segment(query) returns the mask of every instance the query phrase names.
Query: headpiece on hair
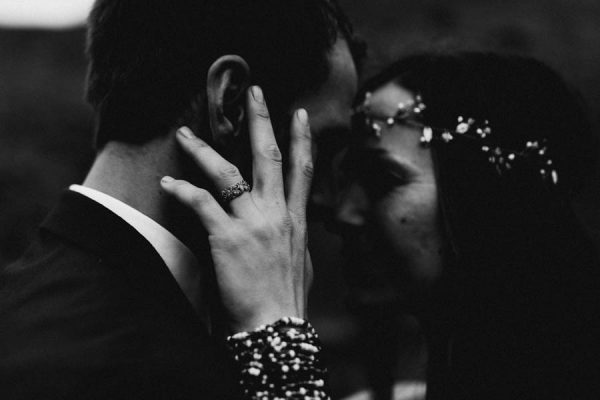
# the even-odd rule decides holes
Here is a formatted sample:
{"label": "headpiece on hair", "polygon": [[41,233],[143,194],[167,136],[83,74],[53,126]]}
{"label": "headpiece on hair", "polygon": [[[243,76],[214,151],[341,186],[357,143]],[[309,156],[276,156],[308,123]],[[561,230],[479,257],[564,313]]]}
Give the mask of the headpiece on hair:
{"label": "headpiece on hair", "polygon": [[355,108],[354,114],[364,116],[364,122],[369,132],[376,138],[381,138],[382,132],[382,125],[377,121],[382,121],[388,126],[403,123],[423,129],[420,141],[423,146],[428,146],[433,142],[449,143],[455,141],[465,142],[478,147],[501,176],[511,169],[521,161],[527,160],[539,168],[539,172],[542,179],[554,186],[558,184],[558,174],[553,161],[548,155],[547,140],[527,140],[522,149],[509,149],[496,144],[489,121],[485,120],[481,123],[472,118],[466,118],[462,116],[457,116],[457,125],[453,129],[433,127],[421,123],[422,114],[427,108],[420,95],[416,95],[414,100],[399,103],[395,114],[391,116],[382,118],[369,115],[371,93],[367,92],[363,103]]}

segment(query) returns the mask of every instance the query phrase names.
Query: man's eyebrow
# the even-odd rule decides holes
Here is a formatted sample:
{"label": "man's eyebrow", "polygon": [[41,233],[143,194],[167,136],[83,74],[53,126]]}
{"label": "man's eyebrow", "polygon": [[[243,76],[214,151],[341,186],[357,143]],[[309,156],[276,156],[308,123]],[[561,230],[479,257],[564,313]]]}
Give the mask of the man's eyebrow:
{"label": "man's eyebrow", "polygon": [[349,161],[355,164],[355,167],[359,167],[363,162],[367,162],[378,161],[386,158],[387,151],[380,149],[365,148],[361,146],[348,148],[350,150],[346,153],[345,160],[346,162]]}
{"label": "man's eyebrow", "polygon": [[365,148],[360,151],[364,159],[375,160],[382,160],[389,161],[393,160],[388,151],[384,149],[378,148]]}
{"label": "man's eyebrow", "polygon": [[351,136],[351,130],[350,126],[338,126],[326,128],[320,132],[314,138],[319,146],[332,147],[345,146],[350,142]]}
{"label": "man's eyebrow", "polygon": [[362,147],[358,148],[352,148],[346,153],[339,167],[349,172],[350,174],[355,173],[361,174],[370,171],[377,170],[395,165],[396,161],[387,150],[379,148],[367,148]]}

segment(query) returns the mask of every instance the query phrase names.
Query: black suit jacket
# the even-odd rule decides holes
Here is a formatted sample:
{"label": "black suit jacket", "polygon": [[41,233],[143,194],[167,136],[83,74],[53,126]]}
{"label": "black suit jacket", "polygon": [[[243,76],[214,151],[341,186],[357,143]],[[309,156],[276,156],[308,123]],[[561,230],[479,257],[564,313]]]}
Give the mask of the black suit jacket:
{"label": "black suit jacket", "polygon": [[80,194],[68,190],[43,224],[37,238],[23,257],[0,273],[0,399],[154,399],[224,399],[236,397],[237,389],[232,368],[225,356],[222,342],[210,337],[162,260],[151,245],[127,223],[104,207]]}

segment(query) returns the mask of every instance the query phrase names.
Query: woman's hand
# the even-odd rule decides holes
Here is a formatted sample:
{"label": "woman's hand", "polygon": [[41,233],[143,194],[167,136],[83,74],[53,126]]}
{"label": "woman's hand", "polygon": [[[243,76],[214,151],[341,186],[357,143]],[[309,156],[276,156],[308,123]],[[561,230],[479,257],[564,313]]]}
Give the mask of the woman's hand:
{"label": "woman's hand", "polygon": [[[253,330],[263,324],[271,323],[285,316],[305,317],[307,293],[312,280],[312,267],[307,247],[306,218],[306,205],[310,189],[312,172],[311,135],[306,111],[301,109],[294,114],[290,129],[291,140],[290,149],[289,172],[284,184],[281,155],[275,139],[267,108],[260,87],[251,87],[247,95],[247,107],[251,148],[253,159],[253,189],[231,200],[226,211],[209,192],[185,181],[164,177],[161,183],[164,190],[195,211],[208,232],[217,281],[224,305],[229,314],[231,327],[234,332]],[[243,180],[238,169],[226,160],[184,126],[178,131],[177,138],[182,147],[195,161],[199,167],[215,184],[219,191],[228,188]]]}

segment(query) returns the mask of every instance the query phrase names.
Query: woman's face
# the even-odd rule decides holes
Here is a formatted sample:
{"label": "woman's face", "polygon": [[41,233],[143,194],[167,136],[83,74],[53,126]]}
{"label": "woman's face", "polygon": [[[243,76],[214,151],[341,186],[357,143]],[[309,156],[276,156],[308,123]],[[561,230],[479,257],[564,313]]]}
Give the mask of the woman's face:
{"label": "woman's face", "polygon": [[388,83],[372,93],[365,114],[382,128],[379,137],[364,132],[364,124],[358,123],[354,133],[361,136],[360,145],[354,158],[346,163],[352,168],[337,211],[337,217],[344,240],[344,252],[347,257],[351,285],[364,287],[376,297],[393,298],[406,301],[414,300],[414,296],[420,297],[441,275],[442,263],[441,250],[443,246],[439,219],[437,186],[430,150],[419,143],[423,130],[403,123],[387,124],[386,120],[397,112],[399,103],[407,104],[415,99],[413,93],[394,83]]}

